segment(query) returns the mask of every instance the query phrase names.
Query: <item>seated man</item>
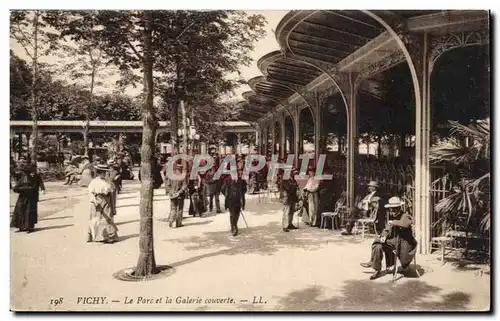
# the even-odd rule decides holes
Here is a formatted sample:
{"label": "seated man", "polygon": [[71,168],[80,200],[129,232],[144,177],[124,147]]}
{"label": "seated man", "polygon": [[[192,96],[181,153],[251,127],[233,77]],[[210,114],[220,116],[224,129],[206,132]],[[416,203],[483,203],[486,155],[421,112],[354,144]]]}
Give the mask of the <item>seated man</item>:
{"label": "seated man", "polygon": [[65,162],[64,160],[64,165],[66,166],[65,171],[66,182],[62,185],[72,185],[72,184],[76,179],[77,181],[78,173],[78,169],[75,165],[68,163],[70,162],[66,160]]}
{"label": "seated man", "polygon": [[369,193],[364,197],[358,205],[357,208],[353,208],[350,213],[349,222],[346,227],[346,231],[342,232],[342,235],[352,235],[352,230],[355,224],[356,220],[363,218],[367,218],[370,209],[373,204],[379,201],[377,189],[379,187],[377,181],[372,181],[367,185]]}
{"label": "seated man", "polygon": [[389,211],[391,220],[389,220],[386,227],[383,231],[380,236],[376,238],[372,245],[371,260],[366,263],[361,263],[361,267],[372,268],[376,271],[370,278],[371,281],[381,276],[381,268],[383,255],[385,254],[386,264],[386,269],[394,265],[394,256],[395,252],[400,261],[402,268],[406,269],[412,261],[416,251],[417,242],[413,236],[412,227],[412,217],[403,211],[402,206],[405,204],[397,197],[392,197],[385,206]]}

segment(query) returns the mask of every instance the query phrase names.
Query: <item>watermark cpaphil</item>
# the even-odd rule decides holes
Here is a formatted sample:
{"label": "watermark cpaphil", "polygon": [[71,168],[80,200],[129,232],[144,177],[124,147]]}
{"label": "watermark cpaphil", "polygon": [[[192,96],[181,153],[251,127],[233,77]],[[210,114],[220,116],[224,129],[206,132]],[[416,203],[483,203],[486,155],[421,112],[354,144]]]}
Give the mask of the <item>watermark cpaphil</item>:
{"label": "watermark cpaphil", "polygon": [[[242,166],[237,164],[242,160],[237,160],[235,155],[228,155],[220,159],[218,166],[213,157],[208,154],[195,154],[193,157],[186,154],[175,154],[168,160],[166,168],[166,177],[172,180],[180,180],[185,179],[189,169],[189,179],[195,179],[201,173],[205,173],[211,169],[215,170],[214,179],[219,179],[223,175],[229,175],[233,179],[237,179],[239,175],[244,179],[248,179],[251,172],[259,172],[267,165],[266,156],[254,154],[247,155]],[[309,164],[312,159],[309,155],[305,154],[299,156],[300,164],[300,170],[294,167],[295,154],[289,154],[285,163],[281,162],[278,155],[273,154],[269,163],[269,170],[267,176],[267,180],[271,180],[276,175],[276,171],[282,170],[282,179],[286,180],[290,179],[290,175],[294,169],[298,172],[294,179],[307,179],[311,176],[308,173],[310,170]],[[327,155],[321,154],[315,166],[314,178],[320,180],[331,180],[334,175],[324,175],[323,171]]]}
{"label": "watermark cpaphil", "polygon": [[206,172],[213,167],[214,163],[214,159],[208,154],[196,154],[193,160],[193,164],[190,175],[190,179],[195,179],[199,173],[204,173]]}

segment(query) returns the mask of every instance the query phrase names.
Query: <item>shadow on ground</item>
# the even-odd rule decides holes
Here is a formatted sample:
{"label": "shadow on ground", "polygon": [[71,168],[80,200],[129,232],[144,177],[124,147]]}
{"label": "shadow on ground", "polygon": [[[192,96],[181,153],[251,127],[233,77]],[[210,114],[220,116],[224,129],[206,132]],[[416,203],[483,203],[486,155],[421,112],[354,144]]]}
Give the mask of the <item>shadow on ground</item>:
{"label": "shadow on ground", "polygon": [[[121,208],[132,207],[139,207],[139,203],[133,203],[131,204],[119,205],[116,207],[117,209]],[[168,198],[156,198],[152,201],[154,202],[158,202],[168,200]],[[138,197],[133,197],[136,198]],[[120,200],[122,199],[117,199]]]}
{"label": "shadow on ground", "polygon": [[34,232],[47,231],[45,230],[59,229],[74,226],[74,224],[66,224],[64,225],[49,226],[45,227],[36,227],[34,228]]}
{"label": "shadow on ground", "polygon": [[246,228],[242,227],[243,223],[239,222],[240,234],[235,238],[230,235],[229,226],[227,231],[204,232],[202,235],[182,238],[170,239],[165,239],[162,241],[180,243],[184,245],[185,250],[200,250],[221,249],[221,251],[214,252],[211,256],[221,254],[231,255],[248,254],[273,255],[285,248],[304,249],[310,251],[318,250],[324,247],[330,242],[342,244],[343,243],[358,243],[362,242],[360,238],[346,238],[328,231],[314,228],[306,228],[292,231],[288,233],[283,232],[279,222],[272,222],[265,225]]}
{"label": "shadow on ground", "polygon": [[425,282],[418,280],[396,283],[384,283],[361,280],[347,280],[343,286],[341,295],[325,298],[323,294],[325,288],[321,286],[312,286],[299,290],[291,292],[284,297],[278,298],[278,305],[273,309],[289,311],[426,311],[430,310],[437,311],[447,311],[466,310],[472,295],[463,292],[455,291],[451,293],[441,295],[436,300],[436,294],[443,290],[438,287],[429,285]]}
{"label": "shadow on ground", "polygon": [[119,234],[118,238],[118,242],[121,242],[131,238],[139,237],[139,234],[136,233],[136,234],[125,235],[121,236]]}
{"label": "shadow on ground", "polygon": [[136,219],[132,220],[124,221],[120,222],[116,222],[115,225],[120,226],[118,225],[123,225],[131,223],[139,222],[141,220],[139,219]]}
{"label": "shadow on ground", "polygon": [[200,225],[204,225],[212,223],[212,220],[208,221],[203,221],[193,222],[183,223],[184,226],[189,226]]}
{"label": "shadow on ground", "polygon": [[61,219],[66,219],[75,217],[73,216],[61,216],[59,217],[48,217],[40,219],[40,221],[54,220]]}

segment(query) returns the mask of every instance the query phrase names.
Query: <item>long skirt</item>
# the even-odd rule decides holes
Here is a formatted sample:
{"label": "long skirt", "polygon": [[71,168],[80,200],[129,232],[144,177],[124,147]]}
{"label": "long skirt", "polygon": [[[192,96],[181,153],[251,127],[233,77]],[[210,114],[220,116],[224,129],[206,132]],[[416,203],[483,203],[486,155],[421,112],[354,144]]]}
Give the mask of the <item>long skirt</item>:
{"label": "long skirt", "polygon": [[23,231],[33,229],[37,221],[37,202],[35,197],[27,193],[20,193],[16,203],[10,227],[15,227]]}
{"label": "long skirt", "polygon": [[308,210],[310,221],[310,225],[313,226],[317,225],[317,217],[319,201],[319,195],[318,191],[313,193],[308,193]]}
{"label": "long skirt", "polygon": [[114,223],[111,205],[110,194],[104,195],[100,194],[95,197],[96,201],[91,203],[88,230],[88,241],[95,242],[113,242],[118,240],[118,236],[117,234],[118,228]]}

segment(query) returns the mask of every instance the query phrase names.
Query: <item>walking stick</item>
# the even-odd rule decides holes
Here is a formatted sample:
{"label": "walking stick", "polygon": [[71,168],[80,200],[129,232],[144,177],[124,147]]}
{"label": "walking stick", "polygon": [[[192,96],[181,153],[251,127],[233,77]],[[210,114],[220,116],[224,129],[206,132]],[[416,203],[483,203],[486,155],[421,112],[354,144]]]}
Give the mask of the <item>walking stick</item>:
{"label": "walking stick", "polygon": [[245,224],[247,228],[249,227],[243,213],[243,210],[240,211],[241,217],[242,217]]}
{"label": "walking stick", "polygon": [[393,282],[395,282],[397,277],[398,262],[398,258],[399,242],[399,236],[400,235],[396,236],[396,245],[394,253],[395,255],[394,269],[393,276]]}

